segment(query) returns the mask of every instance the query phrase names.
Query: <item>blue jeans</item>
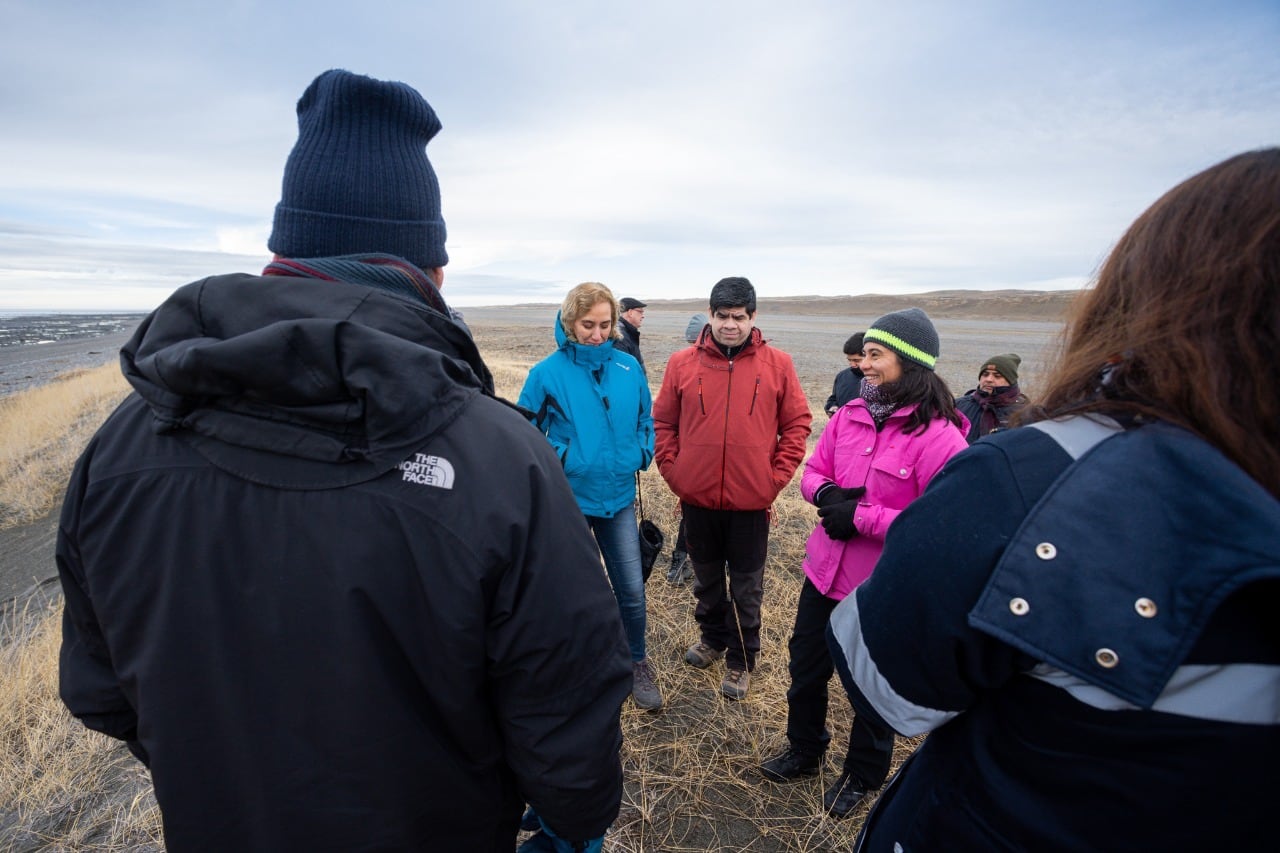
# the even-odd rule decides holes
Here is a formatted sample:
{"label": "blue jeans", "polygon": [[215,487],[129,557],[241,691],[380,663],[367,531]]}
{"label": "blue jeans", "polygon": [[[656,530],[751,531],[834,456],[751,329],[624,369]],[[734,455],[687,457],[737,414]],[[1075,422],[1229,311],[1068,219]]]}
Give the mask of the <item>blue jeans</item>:
{"label": "blue jeans", "polygon": [[586,515],[586,520],[594,535],[604,559],[606,571],[617,600],[633,663],[642,660],[646,657],[645,633],[646,629],[646,602],[641,560],[638,529],[633,506],[629,505],[611,518]]}

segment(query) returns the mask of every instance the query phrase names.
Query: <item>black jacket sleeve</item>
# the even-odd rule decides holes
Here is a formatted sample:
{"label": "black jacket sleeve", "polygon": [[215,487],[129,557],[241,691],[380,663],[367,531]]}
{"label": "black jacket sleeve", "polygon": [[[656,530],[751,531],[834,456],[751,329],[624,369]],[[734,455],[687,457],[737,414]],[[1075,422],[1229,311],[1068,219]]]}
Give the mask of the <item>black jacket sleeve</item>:
{"label": "black jacket sleeve", "polygon": [[505,737],[507,758],[525,798],[559,837],[581,841],[601,836],[618,814],[622,780],[619,750],[621,745],[620,708],[631,688],[630,659],[616,602],[602,571],[598,549],[563,475],[555,467],[545,443],[536,452],[545,461],[530,482],[529,503],[517,513],[516,524],[523,528],[510,570],[504,575],[494,595],[487,625],[491,688],[496,715]]}
{"label": "black jacket sleeve", "polygon": [[[86,453],[75,468],[64,501],[55,550],[56,563],[64,596],[63,633],[59,664],[59,686],[61,698],[70,711],[89,728],[128,742],[137,740],[137,715],[121,687],[101,628],[86,590],[78,545],[77,532],[84,479],[90,453]],[[130,745],[135,755],[144,756],[140,746]]]}

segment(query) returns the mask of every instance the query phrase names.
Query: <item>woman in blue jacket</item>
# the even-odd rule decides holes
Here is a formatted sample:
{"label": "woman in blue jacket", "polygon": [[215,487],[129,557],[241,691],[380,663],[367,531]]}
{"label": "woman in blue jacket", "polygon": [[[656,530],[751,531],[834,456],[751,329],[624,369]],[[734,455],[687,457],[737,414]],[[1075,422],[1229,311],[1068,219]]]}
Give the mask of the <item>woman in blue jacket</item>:
{"label": "woman in blue jacket", "polygon": [[639,708],[656,711],[663,705],[645,652],[646,602],[637,523],[634,510],[636,472],[647,468],[655,452],[650,393],[644,373],[633,356],[616,349],[618,305],[610,290],[602,284],[588,281],[573,288],[564,300],[554,328],[558,349],[531,369],[517,403],[533,413],[533,422],[548,438],[561,461],[575,497],[599,545],[625,627],[633,663],[633,698]]}

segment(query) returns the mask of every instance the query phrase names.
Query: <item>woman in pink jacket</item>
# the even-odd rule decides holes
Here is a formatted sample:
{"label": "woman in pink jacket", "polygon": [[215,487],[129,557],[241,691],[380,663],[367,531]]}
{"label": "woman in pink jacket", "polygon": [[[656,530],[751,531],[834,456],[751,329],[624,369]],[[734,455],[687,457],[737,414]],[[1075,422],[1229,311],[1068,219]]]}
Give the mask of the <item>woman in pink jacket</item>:
{"label": "woman in pink jacket", "polygon": [[[818,506],[821,520],[808,539],[803,569],[806,575],[789,644],[788,749],[761,764],[762,775],[781,783],[818,774],[830,737],[825,725],[832,664],[825,638],[826,623],[835,605],[871,575],[891,523],[923,490],[950,457],[967,447],[967,424],[945,382],[933,371],[940,351],[937,332],[922,309],[911,308],[881,316],[864,334],[861,394],[833,414],[805,468],[801,484],[803,496]],[[841,774],[824,794],[824,808],[838,819],[846,816],[887,778],[893,745],[893,731],[855,715]]]}

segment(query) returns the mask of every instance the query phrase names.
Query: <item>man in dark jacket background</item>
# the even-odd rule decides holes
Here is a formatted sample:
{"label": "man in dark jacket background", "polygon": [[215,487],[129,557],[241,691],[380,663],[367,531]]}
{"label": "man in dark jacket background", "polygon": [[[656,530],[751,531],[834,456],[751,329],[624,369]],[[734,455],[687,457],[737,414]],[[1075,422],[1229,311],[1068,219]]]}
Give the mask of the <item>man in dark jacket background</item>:
{"label": "man in dark jacket background", "polygon": [[967,440],[971,444],[987,434],[1009,428],[1011,418],[1025,407],[1029,401],[1018,386],[1018,371],[1021,361],[1021,357],[1013,352],[993,356],[984,362],[979,374],[978,386],[956,400],[956,407],[968,418],[970,425]]}
{"label": "man in dark jacket background", "polygon": [[62,699],[87,726],[125,741],[151,771],[169,850],[512,850],[525,802],[535,807],[545,832],[578,849],[600,836],[617,815],[621,792],[619,709],[632,684],[618,612],[587,529],[550,446],[514,409],[494,398],[491,377],[466,329],[453,320],[439,290],[446,258],[438,185],[424,148],[441,126],[428,102],[407,85],[331,70],[317,77],[297,103],[299,138],[288,160],[269,246],[276,256],[263,275],[221,275],[180,288],[142,323],[120,358],[134,392],[99,430],[72,473],[60,525],[56,556],[66,601],[59,679]]}
{"label": "man in dark jacket background", "polygon": [[824,405],[824,411],[830,418],[839,408],[859,396],[863,375],[860,369],[862,354],[864,332],[857,332],[847,339],[842,348],[848,363],[848,367],[839,371],[834,379],[832,392]]}
{"label": "man in dark jacket background", "polygon": [[640,363],[641,369],[646,370],[640,348],[640,328],[644,319],[646,303],[632,297],[625,297],[620,300],[620,308],[618,328],[621,336],[615,343],[615,348],[632,355]]}

